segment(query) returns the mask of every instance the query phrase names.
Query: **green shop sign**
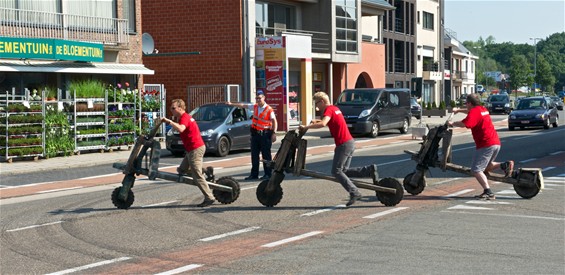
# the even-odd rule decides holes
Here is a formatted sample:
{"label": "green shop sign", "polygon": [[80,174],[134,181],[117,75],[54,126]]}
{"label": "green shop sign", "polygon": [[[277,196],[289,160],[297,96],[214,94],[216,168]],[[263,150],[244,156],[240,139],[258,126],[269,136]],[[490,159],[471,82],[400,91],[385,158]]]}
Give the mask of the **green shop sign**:
{"label": "green shop sign", "polygon": [[0,58],[35,59],[71,60],[76,61],[99,62],[103,62],[104,58],[103,44],[90,43],[56,39],[44,39],[22,38],[4,37],[0,36]]}

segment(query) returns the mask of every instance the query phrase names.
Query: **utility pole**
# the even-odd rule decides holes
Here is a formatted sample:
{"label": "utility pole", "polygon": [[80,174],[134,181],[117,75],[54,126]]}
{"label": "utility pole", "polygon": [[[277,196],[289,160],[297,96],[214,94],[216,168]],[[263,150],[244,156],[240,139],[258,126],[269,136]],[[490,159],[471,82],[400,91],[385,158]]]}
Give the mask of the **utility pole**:
{"label": "utility pole", "polygon": [[534,95],[535,95],[537,84],[536,86],[537,68],[537,41],[542,39],[540,38],[531,38],[529,39],[534,41],[534,86]]}

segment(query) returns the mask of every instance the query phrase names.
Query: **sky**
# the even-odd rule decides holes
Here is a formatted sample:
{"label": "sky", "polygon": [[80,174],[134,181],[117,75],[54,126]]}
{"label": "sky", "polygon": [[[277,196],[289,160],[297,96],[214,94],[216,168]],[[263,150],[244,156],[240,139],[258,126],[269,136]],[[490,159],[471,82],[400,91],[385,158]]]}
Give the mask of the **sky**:
{"label": "sky", "polygon": [[540,38],[544,40],[552,34],[565,31],[565,0],[445,0],[445,27],[457,33],[457,38],[460,42],[467,41],[477,41],[481,37],[485,39],[490,36],[495,37],[495,43],[511,42],[515,44],[528,44],[533,45],[534,41],[529,38]]}

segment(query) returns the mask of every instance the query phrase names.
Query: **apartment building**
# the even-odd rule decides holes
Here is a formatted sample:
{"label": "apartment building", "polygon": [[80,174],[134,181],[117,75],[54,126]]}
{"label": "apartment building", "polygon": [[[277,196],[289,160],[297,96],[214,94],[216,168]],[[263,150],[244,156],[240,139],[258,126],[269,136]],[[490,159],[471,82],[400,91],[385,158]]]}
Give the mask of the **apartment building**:
{"label": "apartment building", "polygon": [[453,31],[449,29],[445,29],[444,37],[446,66],[445,82],[444,87],[446,95],[452,100],[456,100],[463,95],[476,92],[475,69],[476,61],[479,57],[475,55],[460,42],[457,39],[457,34]]}
{"label": "apartment building", "polygon": [[[299,123],[308,123],[315,115],[311,94],[317,91],[326,91],[334,101],[343,89],[357,87],[381,87],[385,86],[384,63],[385,46],[381,40],[384,12],[395,8],[383,0],[273,0],[269,1],[247,0],[232,1],[218,0],[171,0],[165,5],[158,1],[145,1],[142,12],[144,30],[154,38],[154,47],[159,53],[143,57],[144,64],[155,70],[155,75],[146,77],[147,81],[166,84],[168,100],[187,97],[187,87],[193,85],[212,85],[235,84],[240,85],[243,100],[252,101],[257,90],[262,89],[266,94],[267,102],[276,109],[280,130],[286,130],[294,118]],[[290,115],[291,102],[299,115],[295,118]],[[204,96],[188,98],[189,101],[202,100]]]}
{"label": "apartment building", "polygon": [[23,95],[26,89],[39,89],[43,87],[55,87],[64,90],[68,82],[78,79],[96,79],[108,84],[129,82],[132,87],[142,88],[142,75],[154,72],[142,65],[141,38],[141,0],[83,0],[79,1],[49,0],[36,1],[32,0],[1,0],[0,5],[0,91]]}

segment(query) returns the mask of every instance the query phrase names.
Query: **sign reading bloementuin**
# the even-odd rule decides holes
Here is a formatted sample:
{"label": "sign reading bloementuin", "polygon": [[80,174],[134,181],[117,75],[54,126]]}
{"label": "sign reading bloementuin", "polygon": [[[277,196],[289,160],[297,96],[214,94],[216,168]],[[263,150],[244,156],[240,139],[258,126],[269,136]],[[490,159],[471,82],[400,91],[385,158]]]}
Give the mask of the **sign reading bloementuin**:
{"label": "sign reading bloementuin", "polygon": [[16,38],[10,37],[0,37],[0,58],[33,59],[69,60],[75,61],[98,62],[103,62],[104,58],[104,52],[102,44],[91,43],[74,41],[55,39]]}
{"label": "sign reading bloementuin", "polygon": [[265,37],[256,39],[256,82],[257,90],[262,89],[265,93],[267,103],[274,109],[278,124],[281,130],[288,131],[288,124],[286,111],[288,106],[286,91],[286,50],[284,37]]}

